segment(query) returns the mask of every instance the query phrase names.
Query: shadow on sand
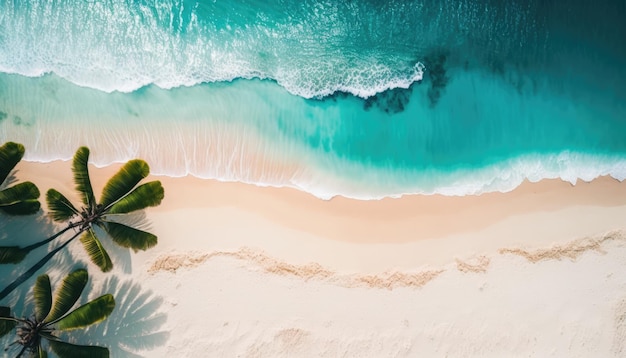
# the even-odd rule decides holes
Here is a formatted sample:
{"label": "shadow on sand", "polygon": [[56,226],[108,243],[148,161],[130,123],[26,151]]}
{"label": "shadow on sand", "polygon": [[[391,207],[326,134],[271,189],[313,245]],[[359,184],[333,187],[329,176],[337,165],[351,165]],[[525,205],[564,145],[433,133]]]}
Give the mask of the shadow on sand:
{"label": "shadow on sand", "polygon": [[[41,213],[29,216],[10,216],[0,213],[0,246],[19,246],[23,247],[40,241],[48,237],[57,230],[54,224],[44,215]],[[62,243],[61,238],[49,245],[45,245],[32,251],[20,264],[8,264],[0,265],[0,290],[12,283],[19,276],[45,255],[51,249]],[[10,306],[15,307],[14,312],[20,313],[17,309],[22,307],[18,301],[23,301],[23,298],[29,291],[35,278],[46,271],[49,267],[59,267],[56,265],[64,265],[66,268],[71,262],[69,255],[66,250],[61,250],[51,261],[28,280],[21,285],[16,289],[7,297],[0,302],[0,306]]]}
{"label": "shadow on sand", "polygon": [[156,296],[150,291],[142,290],[140,285],[129,280],[121,281],[116,277],[109,277],[99,291],[103,294],[110,293],[115,296],[116,306],[112,314],[103,322],[83,330],[78,330],[68,335],[68,340],[84,345],[89,344],[109,347],[111,357],[143,357],[142,353],[163,345],[169,339],[169,332],[162,330],[168,316],[160,310],[163,300],[160,296]]}
{"label": "shadow on sand", "polygon": [[[166,314],[159,311],[163,299],[150,292],[142,290],[139,285],[130,281],[120,281],[117,277],[109,276],[97,290],[103,294],[110,293],[115,296],[116,308],[108,319],[101,323],[84,330],[77,330],[68,334],[68,340],[80,344],[89,344],[106,346],[110,349],[112,357],[142,357],[140,353],[164,344],[169,337],[169,333],[161,330],[167,318]],[[71,253],[70,247],[78,246],[77,250],[84,250],[79,242],[72,242],[69,247],[59,252],[42,268],[14,290],[11,294],[0,302],[0,306],[9,306],[13,316],[26,318],[34,314],[34,308],[32,288],[37,277],[45,273],[49,274],[52,280],[53,290],[68,273],[78,268],[87,268],[91,277],[98,273],[95,265],[75,258]],[[0,213],[0,246],[25,246],[43,240],[60,229],[41,212],[35,215],[22,217],[8,216]],[[67,233],[49,245],[45,245],[33,251],[19,264],[0,265],[0,289],[4,288],[39,260],[48,252],[59,246],[71,237],[71,233]],[[114,245],[108,238],[102,238],[103,242],[115,263],[124,273],[131,273],[131,250]],[[13,352],[18,346],[13,346],[7,351],[3,350],[16,339],[13,332],[0,339],[0,357],[13,357],[20,351]],[[88,297],[94,297],[90,277],[90,282],[79,300],[79,304],[84,304]],[[129,219],[142,225],[143,217],[137,216]]]}

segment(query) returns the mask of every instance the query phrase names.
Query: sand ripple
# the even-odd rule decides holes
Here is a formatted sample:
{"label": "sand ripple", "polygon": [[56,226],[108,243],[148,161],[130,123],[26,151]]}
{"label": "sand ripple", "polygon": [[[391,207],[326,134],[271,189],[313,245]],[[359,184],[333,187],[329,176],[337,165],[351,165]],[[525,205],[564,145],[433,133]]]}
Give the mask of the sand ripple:
{"label": "sand ripple", "polygon": [[[147,271],[152,274],[161,271],[174,273],[183,268],[193,268],[210,260],[217,257],[227,257],[244,261],[249,269],[258,270],[275,275],[299,278],[305,281],[314,280],[322,281],[349,288],[356,287],[361,287],[390,290],[403,287],[418,288],[423,286],[440,275],[445,269],[436,269],[413,272],[389,271],[368,275],[354,273],[350,274],[335,272],[315,262],[299,265],[288,263],[269,256],[261,251],[243,247],[236,251],[216,251],[208,253],[186,253],[165,255],[158,258]],[[534,250],[526,250],[518,248],[503,248],[497,251],[501,255],[512,254],[521,256],[533,263],[549,260],[560,260],[567,258],[574,260],[587,251],[594,251],[605,254],[602,244],[608,241],[626,241],[626,235],[621,231],[614,231],[597,238],[586,238],[572,241],[565,244]],[[456,258],[456,268],[462,273],[485,273],[490,265],[491,260],[488,256],[480,255],[464,261]]]}
{"label": "sand ripple", "polygon": [[439,275],[445,270],[429,270],[411,273],[394,271],[390,271],[372,275],[352,274],[344,274],[332,271],[315,262],[302,265],[296,265],[280,261],[267,255],[263,252],[244,247],[237,251],[217,251],[205,254],[174,254],[163,256],[157,259],[148,270],[149,274],[161,271],[175,272],[182,268],[193,268],[215,257],[230,257],[247,262],[252,267],[259,268],[265,272],[277,275],[296,277],[308,281],[312,279],[331,283],[346,287],[364,287],[382,289],[392,289],[402,287],[408,287],[417,288],[421,287]]}
{"label": "sand ripple", "polygon": [[521,256],[533,263],[548,260],[561,260],[565,258],[575,260],[584,253],[588,251],[595,251],[604,254],[606,253],[601,246],[604,242],[618,240],[623,242],[626,238],[623,231],[613,231],[599,238],[585,238],[577,240],[561,245],[555,245],[549,248],[533,250],[525,250],[517,248],[505,248],[498,251],[501,254],[513,254]]}

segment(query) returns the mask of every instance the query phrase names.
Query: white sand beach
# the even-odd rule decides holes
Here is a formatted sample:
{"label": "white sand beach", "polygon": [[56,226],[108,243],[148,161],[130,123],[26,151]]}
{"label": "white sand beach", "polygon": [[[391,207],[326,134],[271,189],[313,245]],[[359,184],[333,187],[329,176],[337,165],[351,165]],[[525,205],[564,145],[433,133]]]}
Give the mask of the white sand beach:
{"label": "white sand beach", "polygon": [[[23,358],[31,355],[147,358],[442,358],[626,358],[626,1],[538,0],[238,1],[0,0],[0,147],[0,322],[0,358]],[[158,182],[130,189],[148,168],[137,160],[108,187],[107,181],[133,158],[144,160],[152,171],[146,181]],[[88,162],[95,199],[90,192],[84,169]],[[31,181],[40,189],[41,211],[34,200],[37,192]],[[128,211],[159,203],[140,212]]]}
{"label": "white sand beach", "polygon": [[[87,260],[80,244],[74,242],[64,260],[75,260],[88,268],[94,287],[91,294],[114,293],[118,304],[112,316],[80,339],[109,346],[113,357],[362,357],[615,357],[626,355],[626,209],[626,184],[606,177],[573,186],[557,179],[525,184],[510,193],[493,193],[467,197],[415,196],[375,201],[359,201],[338,197],[326,202],[294,189],[261,187],[193,178],[152,177],[162,181],[166,194],[161,206],[145,210],[149,228],[160,238],[157,246],[145,252],[130,253],[104,241],[116,266],[112,272],[103,274]],[[18,167],[17,179],[34,181],[43,193],[51,186],[66,194],[74,193],[69,162],[37,163],[21,162]],[[118,166],[90,169],[96,195]]]}

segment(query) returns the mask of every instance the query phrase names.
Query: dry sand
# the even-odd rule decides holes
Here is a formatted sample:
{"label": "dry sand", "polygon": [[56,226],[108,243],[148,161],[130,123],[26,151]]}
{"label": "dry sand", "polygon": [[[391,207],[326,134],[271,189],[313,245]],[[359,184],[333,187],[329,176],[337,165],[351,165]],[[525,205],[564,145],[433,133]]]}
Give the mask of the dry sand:
{"label": "dry sand", "polygon": [[[117,296],[118,307],[110,319],[78,339],[108,344],[114,356],[176,357],[405,357],[426,356],[529,357],[626,356],[626,234],[626,184],[606,177],[573,186],[555,179],[525,184],[511,193],[496,193],[467,197],[418,196],[362,202],[339,197],[326,202],[293,189],[265,188],[193,178],[154,177],[162,181],[167,194],[162,206],[145,211],[150,230],[160,237],[158,246],[146,252],[130,253],[105,243],[117,268],[105,275],[86,262],[79,243],[71,245],[71,259],[85,262],[94,282],[93,296],[109,291]],[[17,178],[34,180],[43,191],[52,186],[64,193],[72,193],[70,165],[66,162],[19,164]],[[118,166],[91,169],[96,194]]]}

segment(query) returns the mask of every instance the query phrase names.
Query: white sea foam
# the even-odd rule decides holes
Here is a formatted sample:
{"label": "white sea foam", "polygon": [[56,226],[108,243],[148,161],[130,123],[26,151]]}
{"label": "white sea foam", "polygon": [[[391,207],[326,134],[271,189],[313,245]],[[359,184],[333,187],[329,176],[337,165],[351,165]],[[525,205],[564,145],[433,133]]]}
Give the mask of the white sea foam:
{"label": "white sea foam", "polygon": [[[350,35],[337,32],[337,38],[326,39],[315,32],[327,32],[326,28],[315,22],[301,24],[275,23],[248,23],[233,27],[220,28],[214,23],[203,21],[197,8],[187,9],[181,1],[167,1],[150,5],[130,4],[114,1],[77,2],[71,6],[32,0],[24,3],[7,2],[0,5],[0,71],[34,77],[53,73],[75,84],[108,92],[131,92],[151,84],[167,89],[183,86],[191,86],[201,83],[231,81],[238,78],[255,78],[275,80],[291,93],[307,98],[326,96],[340,90],[363,98],[391,88],[401,87],[405,88],[422,79],[423,67],[416,59],[411,60],[397,55],[366,50],[348,55],[328,44]],[[356,43],[351,45],[367,48],[367,44]],[[340,27],[341,23],[331,23],[327,26]],[[325,21],[332,22],[334,17],[328,15]]]}
{"label": "white sea foam", "polygon": [[[261,173],[258,179],[231,167],[199,172],[190,168],[169,168],[159,163],[152,163],[152,172],[157,175],[179,177],[190,175],[201,178],[229,182],[240,182],[265,187],[291,187],[309,193],[326,201],[338,196],[362,200],[376,200],[388,197],[400,197],[406,195],[434,195],[457,196],[478,195],[491,192],[510,192],[526,181],[538,182],[544,179],[560,179],[574,185],[580,180],[588,182],[602,176],[609,176],[620,181],[626,180],[626,159],[621,158],[597,156],[585,154],[564,152],[559,154],[516,158],[479,170],[460,170],[450,173],[414,173],[406,178],[407,173],[402,174],[390,172],[373,174],[371,169],[361,168],[364,177],[378,176],[387,178],[391,181],[398,181],[398,176],[405,175],[401,182],[407,182],[414,178],[415,183],[404,186],[397,184],[392,188],[387,188],[355,182],[348,178],[329,177],[327,173],[319,172],[314,168],[300,169],[295,176],[293,172],[288,173],[270,172]],[[46,162],[57,160],[68,160],[68,156],[39,156],[32,154],[28,156],[29,161]],[[101,167],[128,159],[105,161],[100,160],[95,163]],[[428,176],[429,185],[425,188],[416,183],[425,181],[424,176]],[[557,168],[548,168],[546,163],[560,162]],[[220,172],[220,176],[213,175]]]}
{"label": "white sea foam", "polygon": [[615,155],[603,155],[564,151],[556,154],[539,154],[525,155],[492,164],[483,168],[461,168],[452,171],[435,169],[420,171],[397,171],[367,167],[354,163],[342,162],[342,167],[351,174],[351,178],[339,177],[323,170],[317,173],[311,179],[283,185],[291,186],[310,193],[322,199],[331,199],[334,195],[363,200],[375,200],[387,197],[400,197],[406,195],[434,195],[457,196],[478,195],[491,192],[510,192],[526,181],[537,182],[546,179],[560,179],[574,185],[580,180],[587,182],[603,176],[609,176],[620,181],[626,180],[626,158]]}

